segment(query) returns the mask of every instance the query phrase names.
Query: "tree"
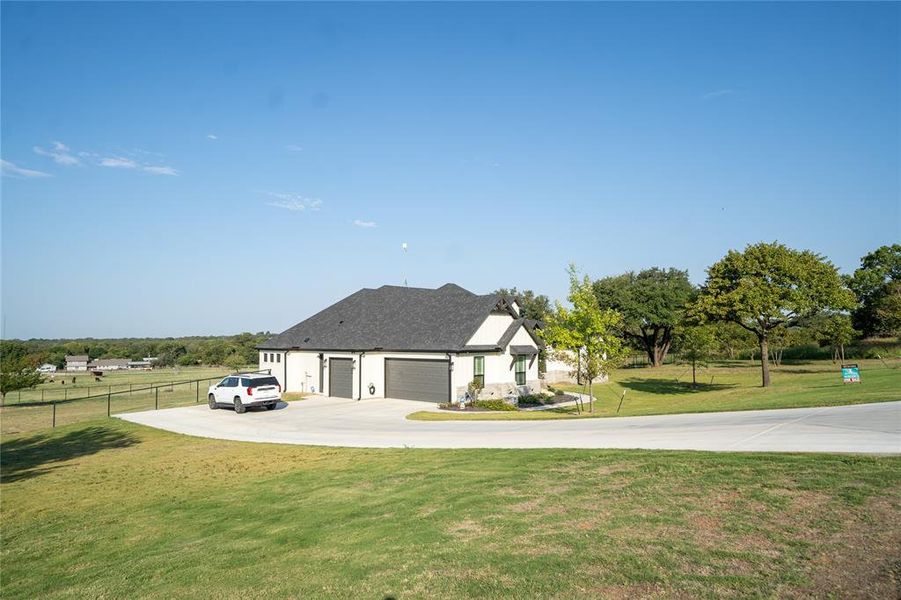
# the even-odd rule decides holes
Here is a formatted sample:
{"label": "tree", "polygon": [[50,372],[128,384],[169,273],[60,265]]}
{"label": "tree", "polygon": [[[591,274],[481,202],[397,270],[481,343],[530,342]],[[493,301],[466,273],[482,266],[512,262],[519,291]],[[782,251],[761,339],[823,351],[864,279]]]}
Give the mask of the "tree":
{"label": "tree", "polygon": [[654,267],[637,273],[632,272],[597,280],[594,284],[594,292],[601,307],[614,310],[623,315],[622,335],[645,351],[652,366],[656,367],[662,364],[672,345],[674,328],[682,322],[686,306],[693,300],[695,289],[689,280],[687,271],[675,269],[662,269]]}
{"label": "tree", "polygon": [[549,298],[545,295],[536,294],[533,290],[527,289],[520,292],[516,287],[508,289],[506,288],[501,288],[495,291],[494,294],[512,297],[515,299],[521,310],[522,316],[528,319],[540,321],[545,321],[547,317],[551,312],[551,304]]}
{"label": "tree", "polygon": [[750,349],[755,352],[757,345],[757,339],[753,334],[737,324],[732,322],[721,321],[712,323],[714,335],[718,345],[717,351],[733,360],[734,360],[744,351]]}
{"label": "tree", "polygon": [[42,375],[36,371],[37,361],[28,354],[28,349],[20,343],[4,341],[0,345],[0,404],[5,400],[5,395],[10,392],[33,387],[40,383],[43,379]]}
{"label": "tree", "polygon": [[697,366],[707,367],[709,356],[715,351],[717,343],[713,328],[708,325],[695,325],[682,328],[678,334],[678,356],[681,361],[692,365],[692,387],[697,388],[696,371]]}
{"label": "tree", "polygon": [[848,315],[842,314],[834,314],[829,316],[819,324],[818,339],[824,345],[828,345],[832,350],[833,364],[837,358],[844,362],[845,358],[844,347],[851,342],[858,332],[853,328],[851,319]]}
{"label": "tree", "polygon": [[729,251],[726,256],[707,269],[708,278],[701,289],[696,308],[706,319],[734,322],[757,336],[761,359],[762,387],[770,386],[769,357],[769,341],[771,332],[778,327],[791,327],[797,325],[800,320],[827,309],[842,310],[853,306],[853,296],[843,285],[836,268],[822,257],[812,252],[795,250],[777,242],[749,245],[743,252]]}
{"label": "tree", "polygon": [[861,258],[861,265],[852,276],[846,278],[848,286],[857,296],[858,304],[852,313],[853,326],[861,331],[865,337],[881,335],[901,335],[901,243],[889,246],[885,245]]}
{"label": "tree", "polygon": [[[551,347],[555,357],[570,366],[579,379],[588,383],[589,397],[592,398],[593,380],[608,375],[619,365],[625,354],[623,343],[616,333],[622,322],[622,316],[614,310],[601,308],[594,293],[590,279],[586,276],[580,281],[575,265],[569,265],[570,289],[568,299],[572,306],[570,310],[557,301],[554,311],[548,315],[546,327],[540,333]],[[593,413],[593,399],[588,406]]]}

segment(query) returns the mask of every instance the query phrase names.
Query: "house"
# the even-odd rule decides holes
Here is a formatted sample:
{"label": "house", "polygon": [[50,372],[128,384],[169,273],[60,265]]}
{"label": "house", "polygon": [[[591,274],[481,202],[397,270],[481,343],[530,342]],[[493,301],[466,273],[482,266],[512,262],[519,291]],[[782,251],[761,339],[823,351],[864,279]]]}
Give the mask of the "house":
{"label": "house", "polygon": [[412,288],[386,285],[376,289],[362,289],[259,345],[260,357],[259,368],[270,370],[286,391],[319,392],[331,396],[358,399],[387,397],[435,402],[453,401],[465,394],[469,383],[475,379],[484,385],[481,397],[503,397],[508,395],[537,392],[540,388],[537,356],[541,343],[522,317],[514,300],[500,295],[477,295],[453,284],[447,284],[437,289]]}
{"label": "house", "polygon": [[87,355],[65,355],[66,371],[87,371],[89,359]]}
{"label": "house", "polygon": [[153,366],[153,362],[145,359],[138,361],[128,361],[127,368],[130,370],[151,370]]}
{"label": "house", "polygon": [[45,363],[36,368],[37,372],[46,374],[49,373],[54,373],[57,371],[57,367],[54,365],[49,363]]}
{"label": "house", "polygon": [[98,359],[90,363],[87,367],[91,370],[105,371],[112,370],[120,370],[128,368],[129,360],[124,358],[110,358],[108,359]]}

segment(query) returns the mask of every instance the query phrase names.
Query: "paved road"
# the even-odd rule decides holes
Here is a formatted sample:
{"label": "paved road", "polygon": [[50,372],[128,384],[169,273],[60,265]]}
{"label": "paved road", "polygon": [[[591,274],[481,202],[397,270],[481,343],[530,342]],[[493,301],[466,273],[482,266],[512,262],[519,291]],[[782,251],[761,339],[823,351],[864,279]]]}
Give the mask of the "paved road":
{"label": "paved road", "polygon": [[239,415],[228,409],[212,411],[205,405],[119,415],[126,420],[183,434],[240,441],[353,447],[480,448],[624,448],[749,451],[901,453],[901,402],[894,402],[834,407],[572,420],[530,421],[459,421],[427,422],[406,420],[406,414],[431,407],[425,403],[390,399],[356,401],[317,397],[287,404],[274,411],[254,411]]}

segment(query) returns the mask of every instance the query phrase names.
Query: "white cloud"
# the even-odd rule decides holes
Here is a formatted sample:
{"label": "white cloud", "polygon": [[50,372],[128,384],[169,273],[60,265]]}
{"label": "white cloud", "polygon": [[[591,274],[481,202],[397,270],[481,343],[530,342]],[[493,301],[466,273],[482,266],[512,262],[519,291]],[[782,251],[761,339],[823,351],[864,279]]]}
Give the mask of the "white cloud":
{"label": "white cloud", "polygon": [[33,148],[34,152],[42,156],[50,157],[58,164],[67,166],[71,166],[80,164],[80,160],[75,156],[71,154],[71,149],[61,142],[57,141],[53,141],[50,149],[46,149],[36,146]]}
{"label": "white cloud", "polygon": [[156,175],[162,175],[175,176],[179,175],[179,171],[169,166],[142,166],[141,169],[145,172]]}
{"label": "white cloud", "polygon": [[98,164],[104,167],[130,169],[134,169],[155,175],[177,176],[179,171],[170,166],[160,165],[151,165],[140,163],[132,159],[124,157],[105,157],[100,159]]}
{"label": "white cloud", "polygon": [[217,135],[210,133],[206,135],[206,138],[212,140],[217,140],[219,139]]}
{"label": "white cloud", "polygon": [[105,158],[101,158],[98,165],[105,167],[119,168],[134,169],[138,167],[138,163],[131,159],[122,157],[109,157]]}
{"label": "white cloud", "polygon": [[18,178],[35,178],[50,177],[53,175],[39,171],[20,167],[8,161],[0,159],[0,172],[4,176]]}
{"label": "white cloud", "polygon": [[305,197],[295,193],[275,192],[261,192],[276,199],[276,201],[268,202],[267,205],[294,211],[303,211],[308,209],[312,211],[317,211],[321,208],[323,201],[317,198],[314,199]]}
{"label": "white cloud", "polygon": [[290,144],[285,146],[285,150],[289,151],[290,152],[300,152],[304,150],[301,146],[294,144]]}
{"label": "white cloud", "polygon": [[374,228],[378,225],[373,221],[367,221],[359,219],[355,219],[353,222],[353,225],[358,227],[365,228]]}
{"label": "white cloud", "polygon": [[731,95],[735,93],[735,90],[731,89],[721,89],[715,90],[704,94],[701,98],[708,99],[714,98]]}

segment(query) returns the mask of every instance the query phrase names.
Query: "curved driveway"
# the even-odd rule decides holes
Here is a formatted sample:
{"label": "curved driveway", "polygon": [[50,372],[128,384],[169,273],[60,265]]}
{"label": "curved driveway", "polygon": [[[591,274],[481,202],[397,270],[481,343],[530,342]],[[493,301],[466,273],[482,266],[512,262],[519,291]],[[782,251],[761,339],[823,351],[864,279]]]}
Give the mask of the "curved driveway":
{"label": "curved driveway", "polygon": [[276,411],[249,411],[241,416],[228,409],[212,411],[204,405],[119,415],[124,420],[184,434],[237,441],[376,448],[624,448],[747,451],[901,453],[901,402],[893,402],[832,407],[569,420],[493,421],[412,421],[405,418],[409,413],[432,407],[426,403],[389,399],[355,401],[332,398],[317,397],[282,405]]}

